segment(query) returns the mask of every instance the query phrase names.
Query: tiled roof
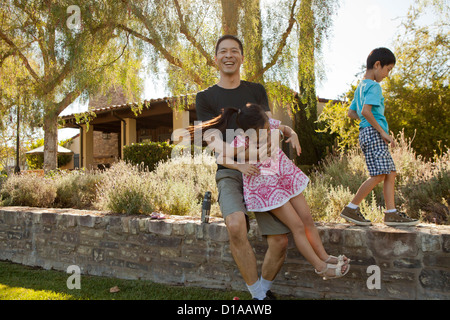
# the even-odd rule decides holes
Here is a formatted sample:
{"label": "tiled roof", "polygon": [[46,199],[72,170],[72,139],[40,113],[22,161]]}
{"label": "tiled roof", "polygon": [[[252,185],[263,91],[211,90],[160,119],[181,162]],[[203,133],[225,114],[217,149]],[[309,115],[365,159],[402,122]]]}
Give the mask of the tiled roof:
{"label": "tiled roof", "polygon": [[[117,105],[113,105],[98,107],[91,108],[88,112],[95,112],[96,114],[105,113],[111,111],[121,110],[130,108],[133,106],[137,106],[140,102],[128,102],[128,103]],[[154,103],[175,101],[176,100],[186,98],[190,96],[195,96],[195,94],[187,94],[189,95],[184,95],[176,97],[169,97],[157,98],[148,100],[144,100],[140,103],[145,106],[149,106]],[[65,120],[69,119],[74,118],[77,113],[61,116],[60,118]]]}

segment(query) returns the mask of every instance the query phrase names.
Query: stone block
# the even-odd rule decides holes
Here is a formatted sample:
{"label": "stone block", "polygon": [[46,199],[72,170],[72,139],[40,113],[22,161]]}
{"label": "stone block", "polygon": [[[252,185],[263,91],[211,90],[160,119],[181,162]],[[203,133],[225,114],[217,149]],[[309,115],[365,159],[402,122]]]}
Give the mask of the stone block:
{"label": "stone block", "polygon": [[379,257],[387,259],[398,257],[416,257],[419,249],[416,244],[417,234],[410,232],[389,232],[374,230],[368,230],[367,237],[367,244],[372,253],[375,257]]}
{"label": "stone block", "polygon": [[80,215],[78,218],[78,225],[85,227],[93,228],[95,225],[96,221],[96,217],[91,215]]}
{"label": "stone block", "polygon": [[210,224],[205,224],[206,233],[208,238],[212,240],[212,241],[221,242],[229,241],[228,232],[226,227],[223,223],[217,224],[219,223],[212,223]]}
{"label": "stone block", "polygon": [[167,223],[164,221],[153,220],[149,222],[149,232],[166,236],[170,236],[172,233],[172,224],[168,223]]}

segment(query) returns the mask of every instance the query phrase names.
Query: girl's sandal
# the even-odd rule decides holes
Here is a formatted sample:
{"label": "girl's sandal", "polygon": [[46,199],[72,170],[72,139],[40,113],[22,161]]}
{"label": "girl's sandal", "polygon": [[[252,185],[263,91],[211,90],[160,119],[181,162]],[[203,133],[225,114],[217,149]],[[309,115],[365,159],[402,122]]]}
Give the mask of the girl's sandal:
{"label": "girl's sandal", "polygon": [[[343,259],[338,262],[338,264],[326,264],[326,268],[320,272],[315,269],[316,274],[323,276],[323,280],[336,279],[342,277],[346,275],[350,269],[350,265],[347,264],[346,270],[342,274],[342,267],[344,264]],[[336,275],[332,276],[327,275],[327,271],[330,269],[334,269],[335,270],[334,274]]]}
{"label": "girl's sandal", "polygon": [[323,262],[328,263],[332,263],[330,262],[332,259],[336,259],[338,262],[338,264],[341,260],[344,264],[349,264],[351,260],[344,255],[339,255],[338,257],[332,256],[334,255],[329,255],[329,257]]}

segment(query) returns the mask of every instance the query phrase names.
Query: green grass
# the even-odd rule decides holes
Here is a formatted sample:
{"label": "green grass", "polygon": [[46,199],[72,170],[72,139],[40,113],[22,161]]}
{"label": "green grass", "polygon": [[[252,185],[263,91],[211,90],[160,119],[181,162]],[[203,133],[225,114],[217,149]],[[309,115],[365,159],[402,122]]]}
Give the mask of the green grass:
{"label": "green grass", "polygon": [[[163,285],[144,280],[127,280],[85,275],[81,275],[81,289],[67,289],[67,278],[72,275],[64,272],[31,267],[4,261],[0,261],[0,300],[231,300],[236,296],[246,300],[251,298],[248,292],[214,290],[208,289],[188,287]],[[116,293],[110,293],[110,288],[117,286],[121,290]]]}

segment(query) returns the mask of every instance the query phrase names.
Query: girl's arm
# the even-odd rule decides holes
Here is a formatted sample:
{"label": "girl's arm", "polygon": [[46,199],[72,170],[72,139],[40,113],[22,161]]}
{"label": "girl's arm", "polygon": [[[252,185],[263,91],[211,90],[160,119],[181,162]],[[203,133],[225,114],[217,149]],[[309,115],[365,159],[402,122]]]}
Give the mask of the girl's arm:
{"label": "girl's arm", "polygon": [[234,157],[231,157],[222,153],[217,160],[217,162],[227,168],[237,170],[247,175],[255,175],[259,174],[259,170],[257,166],[246,161],[243,163],[239,163],[235,161],[235,156],[241,153],[245,154],[244,158],[248,159],[248,148],[242,147],[233,148]]}
{"label": "girl's arm", "polygon": [[[290,142],[292,146],[296,151],[297,155],[300,156],[301,152],[301,148],[298,137],[297,133],[291,128],[289,126],[283,125],[280,124],[278,128],[283,134],[286,138],[285,142],[288,143]],[[266,111],[266,114],[270,117],[268,118],[273,118],[272,114],[270,111]]]}

